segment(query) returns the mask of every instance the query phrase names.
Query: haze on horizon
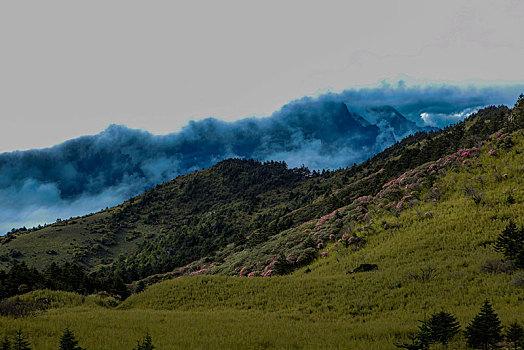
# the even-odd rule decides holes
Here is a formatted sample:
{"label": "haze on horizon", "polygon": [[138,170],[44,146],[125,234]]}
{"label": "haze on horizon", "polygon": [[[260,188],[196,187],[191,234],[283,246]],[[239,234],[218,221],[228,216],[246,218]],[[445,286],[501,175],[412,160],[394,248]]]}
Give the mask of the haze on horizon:
{"label": "haze on horizon", "polygon": [[524,2],[516,1],[480,1],[443,1],[431,3],[417,1],[325,2],[313,4],[300,1],[251,3],[236,1],[193,3],[121,1],[83,3],[58,1],[24,3],[4,1],[0,6],[0,35],[3,51],[0,57],[0,114],[2,122],[0,130],[0,153],[20,149],[48,147],[82,135],[99,133],[110,124],[121,124],[159,134],[167,134],[179,130],[190,121],[211,117],[229,121],[251,116],[267,116],[293,99],[353,88],[377,86],[384,80],[395,85],[401,79],[409,86],[425,86],[449,84],[465,86],[518,85],[523,83],[521,64],[524,60],[523,29]]}

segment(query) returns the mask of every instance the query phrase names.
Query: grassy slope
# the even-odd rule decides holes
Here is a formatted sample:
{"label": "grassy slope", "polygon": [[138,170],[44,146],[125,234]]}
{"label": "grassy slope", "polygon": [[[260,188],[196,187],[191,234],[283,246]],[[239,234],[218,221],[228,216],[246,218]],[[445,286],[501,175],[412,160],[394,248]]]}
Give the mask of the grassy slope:
{"label": "grassy slope", "polygon": [[[9,268],[14,261],[24,262],[30,266],[46,267],[53,262],[60,264],[73,261],[82,262],[88,267],[111,263],[116,256],[135,250],[138,244],[144,241],[144,236],[140,235],[130,241],[126,239],[126,233],[122,232],[113,236],[116,244],[105,245],[100,242],[103,232],[96,232],[105,226],[105,220],[116,208],[112,208],[97,213],[79,218],[74,218],[53,224],[33,232],[16,234],[16,238],[4,243],[0,247],[0,253],[3,257],[0,263],[0,267]],[[20,252],[22,256],[12,259],[13,252]]]}
{"label": "grassy slope", "polygon": [[[516,145],[507,153],[499,151],[498,156],[490,156],[486,153],[493,146],[485,144],[478,159],[447,171],[446,177],[436,180],[443,193],[439,202],[422,201],[410,208],[399,212],[373,208],[370,222],[354,224],[368,227],[367,245],[359,251],[335,248],[333,244],[327,247],[328,256],[317,260],[309,266],[309,274],[304,267],[288,277],[254,278],[203,276],[176,279],[150,286],[143,292],[131,297],[116,309],[107,309],[95,305],[87,299],[82,305],[53,309],[37,317],[21,319],[0,318],[0,329],[10,335],[20,326],[26,331],[37,349],[56,349],[59,335],[65,326],[73,329],[82,346],[92,349],[129,349],[148,330],[159,349],[192,348],[328,348],[379,349],[393,348],[393,341],[406,339],[408,334],[416,330],[417,321],[434,312],[444,310],[453,313],[464,327],[478,311],[482,302],[489,298],[505,326],[515,321],[524,322],[524,294],[522,288],[509,286],[514,274],[490,274],[480,272],[480,267],[489,259],[501,258],[491,244],[511,218],[519,224],[524,224],[524,155],[524,137],[521,130]],[[345,274],[361,263],[376,263],[380,267],[376,272]],[[482,203],[476,204],[465,191],[472,186],[483,195]],[[434,269],[433,277],[424,281],[419,277],[430,268]],[[460,349],[465,345],[459,337],[449,348]],[[513,205],[506,204],[507,191],[511,192],[516,201]]]}

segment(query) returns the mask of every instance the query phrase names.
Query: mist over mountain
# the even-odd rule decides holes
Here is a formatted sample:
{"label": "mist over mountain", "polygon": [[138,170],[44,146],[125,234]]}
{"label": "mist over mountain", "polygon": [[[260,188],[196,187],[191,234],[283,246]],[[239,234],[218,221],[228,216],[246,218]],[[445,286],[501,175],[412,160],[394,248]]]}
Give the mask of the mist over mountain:
{"label": "mist over mountain", "polygon": [[305,98],[289,103],[267,118],[248,118],[232,122],[225,122],[212,118],[190,123],[179,132],[161,136],[113,124],[98,135],[80,137],[46,149],[14,152],[0,154],[0,232],[5,232],[14,227],[30,226],[91,212],[117,204],[153,186],[183,174],[209,167],[221,160],[234,157],[286,161],[291,168],[305,165],[313,169],[332,169],[349,166],[362,161],[412,133],[444,126],[460,120],[481,107],[492,104],[511,104],[522,89],[518,87],[467,89],[455,87],[406,87],[401,84],[397,87],[385,86],[371,89],[348,90],[338,94],[328,94],[315,98]]}

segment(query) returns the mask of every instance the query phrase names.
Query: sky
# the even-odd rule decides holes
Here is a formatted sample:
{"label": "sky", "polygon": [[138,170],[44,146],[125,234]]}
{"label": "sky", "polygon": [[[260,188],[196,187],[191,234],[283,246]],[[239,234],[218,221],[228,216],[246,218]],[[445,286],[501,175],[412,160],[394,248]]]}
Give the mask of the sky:
{"label": "sky", "polygon": [[446,84],[486,86],[524,83],[522,64],[524,60],[524,1],[319,1],[315,2],[303,1],[98,1],[80,2],[52,1],[0,2],[0,152],[47,147],[82,135],[99,133],[110,124],[121,124],[159,134],[167,134],[179,130],[190,121],[211,117],[229,121],[251,116],[267,116],[293,99],[353,88],[379,86],[384,81],[394,83],[401,79],[408,85],[431,85]]}

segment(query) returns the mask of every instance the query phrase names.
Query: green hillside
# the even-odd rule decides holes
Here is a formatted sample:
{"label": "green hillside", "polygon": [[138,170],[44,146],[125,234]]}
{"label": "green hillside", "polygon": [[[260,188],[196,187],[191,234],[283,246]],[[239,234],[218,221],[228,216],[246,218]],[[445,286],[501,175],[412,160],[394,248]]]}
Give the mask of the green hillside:
{"label": "green hillside", "polygon": [[[516,321],[524,323],[524,277],[521,272],[491,273],[486,263],[490,260],[501,260],[502,254],[495,251],[492,244],[511,219],[519,225],[524,224],[523,158],[524,134],[521,130],[510,135],[513,146],[506,151],[495,138],[481,147],[476,156],[461,160],[435,179],[432,188],[440,188],[438,201],[424,199],[431,194],[422,191],[420,200],[400,210],[377,205],[371,208],[368,221],[354,224],[353,230],[366,238],[366,244],[357,250],[332,242],[322,249],[329,253],[290,275],[270,278],[252,277],[199,276],[175,279],[150,286],[143,292],[133,295],[115,309],[99,306],[88,298],[81,303],[72,299],[67,307],[52,308],[34,317],[16,319],[0,318],[0,329],[10,335],[21,326],[37,349],[54,349],[64,326],[73,329],[82,346],[92,349],[131,349],[138,338],[149,332],[158,349],[195,348],[317,348],[394,349],[393,342],[406,341],[409,334],[416,331],[418,320],[441,310],[453,313],[464,328],[472,319],[485,299],[490,299],[504,326]],[[347,273],[362,263],[378,264],[378,270],[360,273]],[[449,345],[450,349],[464,349],[464,338],[460,335]],[[346,217],[324,222],[327,230]],[[471,187],[481,199],[476,203]],[[507,200],[510,193],[515,203]]]}
{"label": "green hillside", "polygon": [[[55,349],[65,326],[73,330],[83,348],[93,349],[130,349],[148,332],[159,349],[196,348],[266,349],[305,348],[395,349],[394,342],[408,342],[409,336],[417,331],[418,322],[441,310],[454,314],[464,330],[488,299],[505,327],[516,321],[524,325],[524,273],[494,248],[498,237],[511,221],[524,226],[524,96],[511,111],[504,107],[487,108],[456,125],[436,133],[413,135],[359,166],[313,175],[305,169],[288,169],[283,163],[228,160],[206,170],[177,178],[123,204],[100,213],[29,232],[18,232],[5,238],[0,249],[6,267],[18,261],[77,261],[91,268],[114,261],[105,268],[125,278],[136,293],[120,303],[106,292],[84,297],[64,292],[36,291],[1,301],[0,318],[1,335],[12,336],[21,327],[36,349]],[[96,241],[101,248],[79,257],[57,246],[57,253],[33,254],[32,247],[60,241],[56,232],[74,231],[76,243],[88,245]],[[465,336],[461,333],[449,344],[448,349],[465,349]],[[24,317],[14,318],[13,304],[28,308]]]}
{"label": "green hillside", "polygon": [[[85,217],[65,220],[40,229],[10,233],[0,242],[0,262],[6,269],[21,261],[41,268],[51,263],[77,262],[93,271],[103,266],[111,266],[128,282],[155,274],[169,272],[176,275],[183,275],[218,265],[223,267],[212,271],[222,274],[238,274],[242,266],[231,265],[237,253],[250,251],[251,265],[261,265],[284,255],[298,255],[279,272],[287,273],[310,262],[324,245],[329,243],[329,234],[311,238],[315,242],[286,242],[286,247],[274,242],[293,236],[289,230],[301,226],[305,229],[308,224],[340,208],[347,211],[358,197],[378,195],[385,183],[408,171],[463,149],[477,146],[508,123],[509,110],[504,106],[486,108],[468,119],[439,132],[417,133],[392,146],[364,163],[335,171],[310,172],[307,168],[290,169],[283,163],[233,159],[221,162],[209,169],[178,177],[120,205]],[[332,234],[341,235],[344,227],[334,228]],[[430,186],[434,175],[430,175],[422,186]],[[387,195],[390,199],[399,200],[397,192]],[[520,123],[515,121],[507,125],[514,128]]]}

